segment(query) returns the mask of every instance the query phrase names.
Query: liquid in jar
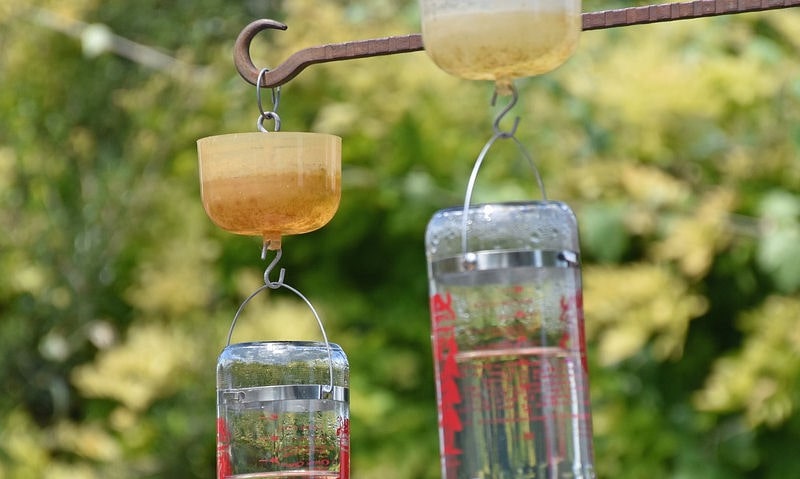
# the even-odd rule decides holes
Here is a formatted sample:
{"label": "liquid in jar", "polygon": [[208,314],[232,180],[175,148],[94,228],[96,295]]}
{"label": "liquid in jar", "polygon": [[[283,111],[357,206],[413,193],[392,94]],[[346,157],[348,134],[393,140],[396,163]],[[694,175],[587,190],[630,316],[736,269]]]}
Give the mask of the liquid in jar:
{"label": "liquid in jar", "polygon": [[433,327],[432,333],[440,424],[440,443],[444,479],[549,479],[553,478],[594,479],[591,414],[582,320],[583,316],[579,272],[566,268],[527,268],[503,273],[499,270],[454,275],[436,289],[431,300]]}
{"label": "liquid in jar", "polygon": [[576,49],[581,28],[580,4],[565,3],[555,5],[544,5],[539,9],[529,9],[514,11],[461,12],[456,11],[423,17],[422,27],[425,50],[437,66],[449,73],[469,80],[494,80],[501,89],[508,87],[513,79],[545,73],[561,65]]}
{"label": "liquid in jar", "polygon": [[341,189],[341,174],[319,170],[315,172],[269,174],[206,180],[202,182],[204,207],[209,217],[221,228],[241,235],[259,235],[270,240],[279,240],[282,235],[300,234],[318,229],[328,223],[338,209]]}
{"label": "liquid in jar", "polygon": [[329,134],[298,132],[281,132],[265,133],[258,132],[221,135],[203,138],[197,141],[202,202],[207,214],[216,225],[227,231],[244,235],[262,236],[269,249],[279,249],[281,236],[310,232],[323,226],[334,216],[339,204],[341,192],[341,138]]}
{"label": "liquid in jar", "polygon": [[[349,454],[349,426],[348,407],[345,402],[330,400],[282,400],[278,401],[263,401],[242,407],[221,407],[218,437],[218,463],[223,464],[227,462],[226,471],[218,471],[218,479],[270,478],[274,479],[327,478],[348,479],[349,458],[342,456]],[[236,390],[228,390],[225,394],[235,394]]]}

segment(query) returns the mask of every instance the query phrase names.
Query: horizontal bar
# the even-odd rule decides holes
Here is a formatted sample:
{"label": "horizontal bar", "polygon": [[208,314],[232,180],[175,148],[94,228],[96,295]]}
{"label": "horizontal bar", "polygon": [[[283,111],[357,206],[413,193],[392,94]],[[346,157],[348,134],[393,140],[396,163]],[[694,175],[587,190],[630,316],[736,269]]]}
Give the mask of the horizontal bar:
{"label": "horizontal bar", "polygon": [[[696,0],[692,2],[659,4],[582,13],[582,30],[594,30],[707,17],[796,7],[800,6],[800,0]],[[261,87],[276,87],[288,82],[310,65],[329,62],[420,51],[424,49],[421,34],[404,35],[321,45],[304,49],[294,53],[283,63],[261,75]],[[243,79],[254,86],[259,80],[260,69],[253,64],[249,51],[252,40],[260,32],[266,29],[287,30],[287,25],[268,19],[261,19],[253,22],[244,28],[237,38],[234,48],[234,63]]]}

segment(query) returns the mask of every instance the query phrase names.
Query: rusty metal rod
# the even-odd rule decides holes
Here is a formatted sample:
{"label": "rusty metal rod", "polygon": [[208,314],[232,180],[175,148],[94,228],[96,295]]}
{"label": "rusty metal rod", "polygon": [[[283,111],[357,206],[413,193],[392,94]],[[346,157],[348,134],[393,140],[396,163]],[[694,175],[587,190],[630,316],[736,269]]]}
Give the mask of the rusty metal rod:
{"label": "rusty metal rod", "polygon": [[[800,0],[696,0],[692,2],[659,4],[583,13],[582,18],[582,30],[593,30],[732,14],[788,8],[800,6]],[[261,87],[276,87],[288,82],[310,65],[329,62],[420,51],[424,49],[421,34],[404,35],[315,46],[295,52],[285,62],[261,75]],[[250,44],[258,33],[267,29],[287,30],[287,25],[269,19],[259,19],[247,25],[238,36],[234,48],[234,63],[243,79],[254,86],[258,82],[260,69],[255,66],[250,56]]]}

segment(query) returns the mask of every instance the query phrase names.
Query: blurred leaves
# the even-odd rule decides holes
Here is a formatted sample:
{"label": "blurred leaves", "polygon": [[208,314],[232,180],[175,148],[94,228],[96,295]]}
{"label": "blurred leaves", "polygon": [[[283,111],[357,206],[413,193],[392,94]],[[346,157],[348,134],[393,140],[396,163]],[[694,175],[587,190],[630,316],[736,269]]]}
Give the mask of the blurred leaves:
{"label": "blurred leaves", "polygon": [[600,362],[605,365],[612,365],[629,358],[640,351],[652,340],[653,353],[658,360],[681,356],[690,321],[706,311],[706,299],[690,292],[687,284],[665,267],[651,264],[632,264],[620,267],[602,267],[586,268],[584,272],[585,284],[585,313],[587,317],[587,336],[597,345]]}
{"label": "blurred leaves", "polygon": [[[418,31],[416,2],[249,2],[233,5],[216,0],[119,2],[27,0],[0,5],[0,262],[0,367],[5,393],[0,399],[0,478],[99,478],[214,477],[214,365],[237,305],[263,282],[258,240],[220,233],[207,219],[200,204],[194,141],[204,136],[252,130],[257,111],[253,91],[232,68],[229,49],[242,27],[256,17],[286,21],[290,30],[259,34],[251,49],[256,64],[274,66],[301,48],[324,43]],[[586,325],[591,366],[597,468],[602,478],[790,478],[799,465],[792,448],[800,436],[799,288],[800,192],[800,16],[791,10],[584,33],[575,57],[550,75],[520,81],[519,139],[530,148],[552,198],[566,201],[578,212],[583,243]],[[437,437],[423,243],[425,224],[435,210],[460,203],[471,164],[491,130],[490,85],[453,78],[436,69],[423,52],[312,67],[284,87],[280,111],[285,131],[320,131],[343,135],[343,198],[337,216],[320,232],[284,239],[286,282],[305,292],[323,316],[331,340],[342,345],[351,363],[353,477],[438,478]],[[234,340],[319,338],[310,310],[287,291],[266,291],[249,303],[234,333]],[[537,198],[532,174],[514,147],[500,142],[487,157],[475,196],[482,201]],[[153,63],[115,48],[112,34],[135,42],[167,63]],[[591,10],[625,6],[613,1],[591,5]]]}
{"label": "blurred leaves", "polygon": [[787,260],[787,258],[800,258],[800,197],[784,191],[771,191],[766,194],[761,203],[760,208],[764,224],[763,240],[759,243],[758,258],[759,264],[773,279],[779,290],[786,292],[797,291],[800,286],[800,260]]}
{"label": "blurred leaves", "polygon": [[800,299],[774,296],[767,299],[763,306],[742,316],[741,327],[747,334],[747,338],[741,350],[717,360],[704,388],[696,394],[695,401],[699,408],[703,410],[731,412],[744,410],[744,414],[751,426],[766,424],[774,427],[786,421],[800,405],[797,390],[800,373],[800,329],[797,324],[800,317]]}
{"label": "blurred leaves", "polygon": [[699,279],[706,275],[711,266],[716,253],[727,246],[730,240],[727,227],[728,218],[733,209],[734,194],[730,191],[721,189],[711,191],[699,200],[700,204],[696,206],[695,212],[689,217],[680,218],[668,227],[665,239],[655,244],[653,257],[657,260],[676,261],[683,274],[690,278]]}
{"label": "blurred leaves", "polygon": [[[181,386],[180,378],[197,353],[188,335],[181,335],[176,331],[155,325],[135,323],[129,330],[127,340],[117,347],[101,352],[92,364],[84,365],[75,369],[72,375],[72,382],[85,397],[110,397],[133,411],[140,412],[149,406],[157,398],[171,395],[176,387]],[[108,377],[113,377],[115,381],[108,381]],[[141,358],[149,358],[144,363]]]}

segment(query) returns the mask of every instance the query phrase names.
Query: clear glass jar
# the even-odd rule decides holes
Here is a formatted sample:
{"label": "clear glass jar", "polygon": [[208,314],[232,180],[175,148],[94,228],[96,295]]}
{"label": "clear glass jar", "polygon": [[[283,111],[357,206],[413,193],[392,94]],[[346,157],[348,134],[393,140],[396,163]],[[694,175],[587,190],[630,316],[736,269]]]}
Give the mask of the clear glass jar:
{"label": "clear glass jar", "polygon": [[420,0],[422,33],[425,50],[432,60],[444,71],[463,78],[474,80],[491,80],[497,83],[499,91],[504,92],[509,88],[513,79],[545,73],[561,65],[576,49],[581,28],[581,0]]}
{"label": "clear glass jar", "polygon": [[426,242],[443,479],[507,479],[594,478],[591,416],[585,348],[577,220],[567,205],[554,201],[473,205],[468,208],[466,223],[462,206],[438,211],[428,223]]}
{"label": "clear glass jar", "polygon": [[349,426],[349,367],[347,358],[340,346],[330,343],[303,341],[268,341],[233,344],[228,346],[220,354],[217,365],[217,479],[244,477],[319,478],[349,479]]}

